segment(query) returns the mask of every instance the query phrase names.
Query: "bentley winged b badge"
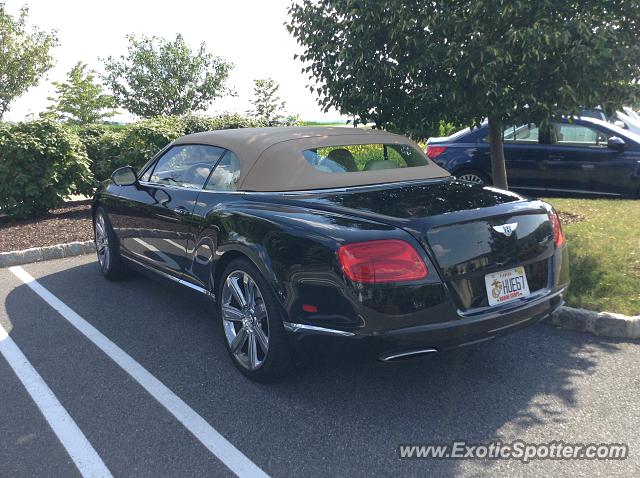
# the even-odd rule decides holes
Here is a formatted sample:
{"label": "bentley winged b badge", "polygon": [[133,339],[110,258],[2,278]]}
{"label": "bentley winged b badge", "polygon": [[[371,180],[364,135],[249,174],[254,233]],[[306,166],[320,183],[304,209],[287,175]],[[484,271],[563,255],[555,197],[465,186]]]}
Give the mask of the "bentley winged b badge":
{"label": "bentley winged b badge", "polygon": [[518,223],[514,221],[514,223],[507,224],[495,226],[492,226],[493,229],[498,232],[508,237],[514,232],[517,227]]}

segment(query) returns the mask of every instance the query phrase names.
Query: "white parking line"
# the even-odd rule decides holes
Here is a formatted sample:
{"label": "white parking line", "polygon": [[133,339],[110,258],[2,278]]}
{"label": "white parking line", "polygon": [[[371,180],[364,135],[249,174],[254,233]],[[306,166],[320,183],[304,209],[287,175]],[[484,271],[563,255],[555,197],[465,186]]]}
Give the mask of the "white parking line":
{"label": "white parking line", "polygon": [[28,286],[72,325],[99,348],[126,372],[174,416],[181,423],[212,453],[225,465],[239,477],[259,477],[268,478],[267,474],[227,440],[205,420],[167,387],[124,351],[40,284],[27,272],[20,265],[8,268],[12,273]]}
{"label": "white parking line", "polygon": [[3,327],[0,324],[0,354],[4,357],[35,403],[53,431],[71,458],[83,477],[111,477],[112,475],[102,460],[73,419],[59,401],[52,391],[47,385]]}
{"label": "white parking line", "polygon": [[172,240],[168,239],[162,239],[166,242],[172,245],[178,249],[182,251],[186,250],[185,249],[185,247],[177,243]]}

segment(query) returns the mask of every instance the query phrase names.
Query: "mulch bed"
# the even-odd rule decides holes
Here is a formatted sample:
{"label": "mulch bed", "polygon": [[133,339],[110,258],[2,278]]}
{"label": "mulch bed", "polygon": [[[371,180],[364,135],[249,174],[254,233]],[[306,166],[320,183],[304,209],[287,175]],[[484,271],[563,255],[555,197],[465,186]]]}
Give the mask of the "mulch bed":
{"label": "mulch bed", "polygon": [[22,220],[11,220],[6,217],[0,217],[0,252],[5,252],[66,243],[76,241],[85,241],[93,239],[90,201],[67,202],[63,207],[52,211],[48,215]]}

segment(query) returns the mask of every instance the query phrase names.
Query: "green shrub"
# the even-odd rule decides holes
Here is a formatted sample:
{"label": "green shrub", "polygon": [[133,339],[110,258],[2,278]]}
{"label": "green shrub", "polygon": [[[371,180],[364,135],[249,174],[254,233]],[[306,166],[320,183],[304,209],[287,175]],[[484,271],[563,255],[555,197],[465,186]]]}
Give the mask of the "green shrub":
{"label": "green shrub", "polygon": [[181,136],[192,133],[215,130],[235,128],[258,127],[266,126],[264,122],[256,119],[236,114],[223,114],[218,116],[209,117],[192,115],[183,117],[171,116],[143,120],[120,128],[114,128],[110,125],[93,125],[77,128],[78,134],[83,142],[92,161],[92,171],[98,181],[106,180],[115,168],[128,165],[138,169],[169,143]]}
{"label": "green shrub", "polygon": [[268,126],[263,120],[231,113],[226,113],[216,116],[210,117],[191,115],[179,118],[183,126],[183,135],[206,131],[240,128],[261,127]]}
{"label": "green shrub", "polygon": [[127,129],[126,134],[120,144],[120,155],[116,158],[114,158],[113,169],[125,165],[129,165],[137,170],[169,143],[184,135],[182,122],[180,118],[172,117],[164,117],[144,120],[133,124]]}
{"label": "green shrub", "polygon": [[0,212],[16,217],[23,217],[42,214],[62,204],[65,197],[71,194],[91,194],[95,185],[86,150],[79,138],[73,131],[61,124],[48,120],[40,120],[31,122],[9,125],[5,124],[0,127]]}
{"label": "green shrub", "polygon": [[98,181],[102,181],[108,178],[114,169],[122,165],[118,160],[121,156],[122,144],[128,133],[128,128],[115,128],[105,125],[87,125],[77,129],[78,135],[85,146],[88,155],[91,160],[91,169],[94,176]]}

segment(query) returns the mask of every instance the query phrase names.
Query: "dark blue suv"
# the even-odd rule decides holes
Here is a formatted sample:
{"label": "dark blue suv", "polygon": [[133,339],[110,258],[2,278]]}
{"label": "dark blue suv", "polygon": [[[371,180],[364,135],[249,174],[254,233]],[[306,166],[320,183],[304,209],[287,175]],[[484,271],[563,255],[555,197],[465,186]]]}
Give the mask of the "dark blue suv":
{"label": "dark blue suv", "polygon": [[[509,185],[513,189],[615,196],[640,197],[640,137],[614,125],[600,120],[582,117],[578,119],[553,123],[547,128],[539,128],[533,124],[506,127],[504,131],[504,149]],[[430,158],[459,178],[478,183],[491,183],[491,165],[488,138],[488,125],[464,130],[444,138],[430,138],[427,143],[427,153]]]}

